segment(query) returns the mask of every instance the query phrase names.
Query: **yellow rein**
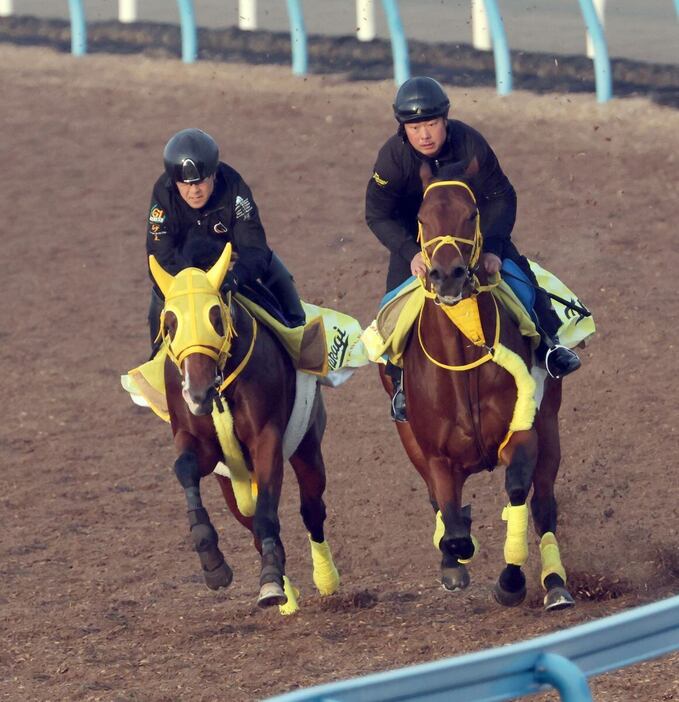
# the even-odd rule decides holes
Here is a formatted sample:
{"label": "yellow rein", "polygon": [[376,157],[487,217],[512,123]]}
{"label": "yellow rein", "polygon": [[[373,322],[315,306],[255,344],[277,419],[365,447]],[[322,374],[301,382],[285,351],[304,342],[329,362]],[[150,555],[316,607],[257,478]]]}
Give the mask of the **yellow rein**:
{"label": "yellow rein", "polygon": [[221,384],[218,389],[218,393],[220,394],[234,381],[247,365],[252,355],[257,337],[258,326],[256,318],[237,300],[235,301],[247,312],[251,319],[252,323],[252,337],[249,349],[242,360],[238,365]]}

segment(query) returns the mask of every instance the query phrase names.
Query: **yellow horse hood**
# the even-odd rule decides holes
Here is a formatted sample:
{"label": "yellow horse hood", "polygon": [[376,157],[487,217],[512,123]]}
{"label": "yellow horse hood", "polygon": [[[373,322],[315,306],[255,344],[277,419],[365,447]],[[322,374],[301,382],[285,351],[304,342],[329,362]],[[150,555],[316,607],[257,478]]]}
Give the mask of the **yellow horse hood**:
{"label": "yellow horse hood", "polygon": [[[231,245],[228,243],[219,259],[211,269],[206,272],[197,268],[186,268],[174,276],[166,272],[152,255],[148,258],[151,272],[165,298],[165,305],[161,318],[161,332],[168,346],[170,355],[178,366],[191,353],[203,353],[220,363],[228,352],[233,332],[229,313],[227,307],[221,297],[219,290],[227,271],[231,253]],[[177,322],[176,332],[171,340],[165,337],[165,317],[170,312],[175,315]],[[220,335],[210,320],[210,312],[215,306],[219,308],[225,335]]]}

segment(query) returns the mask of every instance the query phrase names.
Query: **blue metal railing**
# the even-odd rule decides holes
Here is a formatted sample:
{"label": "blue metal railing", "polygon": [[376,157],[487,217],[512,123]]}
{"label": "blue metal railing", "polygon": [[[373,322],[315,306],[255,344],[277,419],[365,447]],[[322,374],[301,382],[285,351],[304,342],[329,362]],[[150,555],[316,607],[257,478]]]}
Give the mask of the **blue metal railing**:
{"label": "blue metal railing", "polygon": [[410,68],[407,41],[401,19],[397,0],[382,0],[383,9],[387,20],[391,41],[395,83],[398,87],[410,77]]}
{"label": "blue metal railing", "polygon": [[71,53],[75,56],[81,56],[86,54],[87,50],[87,41],[86,20],[82,0],[69,0],[69,11],[71,27]]}
{"label": "blue metal railing", "polygon": [[[593,0],[579,0],[580,9],[588,32],[594,47],[594,64],[597,100],[606,103],[612,96],[612,78],[607,46],[604,31],[593,4]],[[491,32],[494,56],[497,92],[502,96],[512,92],[512,78],[511,59],[506,34],[497,0],[483,0]],[[395,84],[400,85],[411,76],[407,40],[399,11],[398,0],[382,0],[382,6],[387,20],[391,41]],[[305,75],[308,70],[307,37],[301,0],[287,0],[292,52],[292,70],[295,75]],[[176,0],[180,16],[182,44],[182,60],[186,63],[193,63],[198,57],[198,39],[193,0]],[[71,26],[71,50],[73,55],[81,56],[87,53],[87,31],[83,0],[69,0],[69,7]],[[674,5],[679,17],[679,0],[674,0]]]}
{"label": "blue metal railing", "polygon": [[497,90],[500,95],[504,95],[509,94],[512,90],[512,78],[511,59],[507,40],[503,22],[496,0],[483,0],[486,12],[489,22],[489,28],[491,33],[496,73],[496,84]]}
{"label": "blue metal railing", "polygon": [[189,63],[195,62],[198,52],[197,30],[194,11],[193,0],[177,0],[178,7],[180,15],[182,46],[182,62]]}
{"label": "blue metal railing", "polygon": [[542,691],[548,685],[558,690],[564,702],[592,702],[586,678],[667,654],[679,649],[679,596],[554,633],[505,647],[491,649],[450,659],[315,687],[270,698],[269,702],[404,702],[442,702],[454,699],[469,702],[497,702]]}
{"label": "blue metal railing", "polygon": [[594,48],[594,59],[596,94],[598,102],[605,102],[611,99],[612,93],[612,80],[607,45],[603,29],[596,13],[592,0],[579,0],[581,10],[585,24]]}
{"label": "blue metal railing", "polygon": [[307,38],[302,8],[300,0],[287,0],[287,6],[290,25],[290,31],[292,55],[292,72],[296,75],[305,75],[308,70],[308,61]]}

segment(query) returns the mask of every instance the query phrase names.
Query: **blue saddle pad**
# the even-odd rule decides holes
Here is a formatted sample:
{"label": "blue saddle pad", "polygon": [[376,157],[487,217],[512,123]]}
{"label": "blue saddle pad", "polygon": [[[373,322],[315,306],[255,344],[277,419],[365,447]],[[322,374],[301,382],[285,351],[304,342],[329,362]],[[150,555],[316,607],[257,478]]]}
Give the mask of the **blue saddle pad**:
{"label": "blue saddle pad", "polygon": [[395,288],[387,292],[382,299],[379,305],[379,310],[386,304],[398,295],[401,290],[410,284],[415,280],[415,276],[413,274]]}

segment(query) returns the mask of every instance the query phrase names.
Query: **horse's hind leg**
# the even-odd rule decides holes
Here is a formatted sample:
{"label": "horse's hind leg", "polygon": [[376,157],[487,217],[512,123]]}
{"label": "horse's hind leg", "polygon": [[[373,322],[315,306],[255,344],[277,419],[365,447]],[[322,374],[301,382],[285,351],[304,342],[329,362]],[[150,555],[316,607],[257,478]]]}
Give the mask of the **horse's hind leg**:
{"label": "horse's hind leg", "polygon": [[531,509],[536,532],[541,537],[540,548],[542,566],[541,581],[546,591],[544,602],[545,609],[554,610],[566,608],[574,605],[574,600],[566,588],[566,573],[561,561],[558,544],[555,536],[557,525],[557,505],[554,492],[554,486],[561,459],[558,423],[558,412],[561,400],[561,381],[548,380],[540,412],[536,421],[539,445],[537,465],[533,478],[533,495],[531,501]]}
{"label": "horse's hind leg", "polygon": [[323,497],[326,485],[325,468],[321,448],[321,441],[325,426],[325,413],[319,389],[316,396],[313,414],[314,420],[308,430],[290,461],[298,481],[300,497],[300,514],[309,533],[313,567],[313,580],[320,594],[326,596],[336,592],[340,583],[339,574],[333,560],[331,551],[324,534],[324,522],[326,518],[326,509]]}
{"label": "horse's hind leg", "polygon": [[216,590],[230,585],[233,577],[232,571],[226,562],[218,546],[218,535],[210,521],[207,511],[203,506],[200,494],[199,484],[201,476],[196,455],[193,451],[185,450],[176,460],[174,468],[176,476],[184,490],[187,504],[189,524],[194,545],[200,559],[206,584],[211,589]]}
{"label": "horse's hind leg", "polygon": [[538,444],[536,431],[532,429],[525,431],[518,431],[513,434],[508,444],[501,451],[501,461],[506,464],[505,487],[510,502],[503,510],[502,517],[507,523],[504,553],[506,565],[499,577],[494,590],[494,596],[499,603],[505,606],[518,606],[526,597],[526,581],[522,568],[528,557],[527,529],[528,525],[528,508],[526,503],[536,465]]}

